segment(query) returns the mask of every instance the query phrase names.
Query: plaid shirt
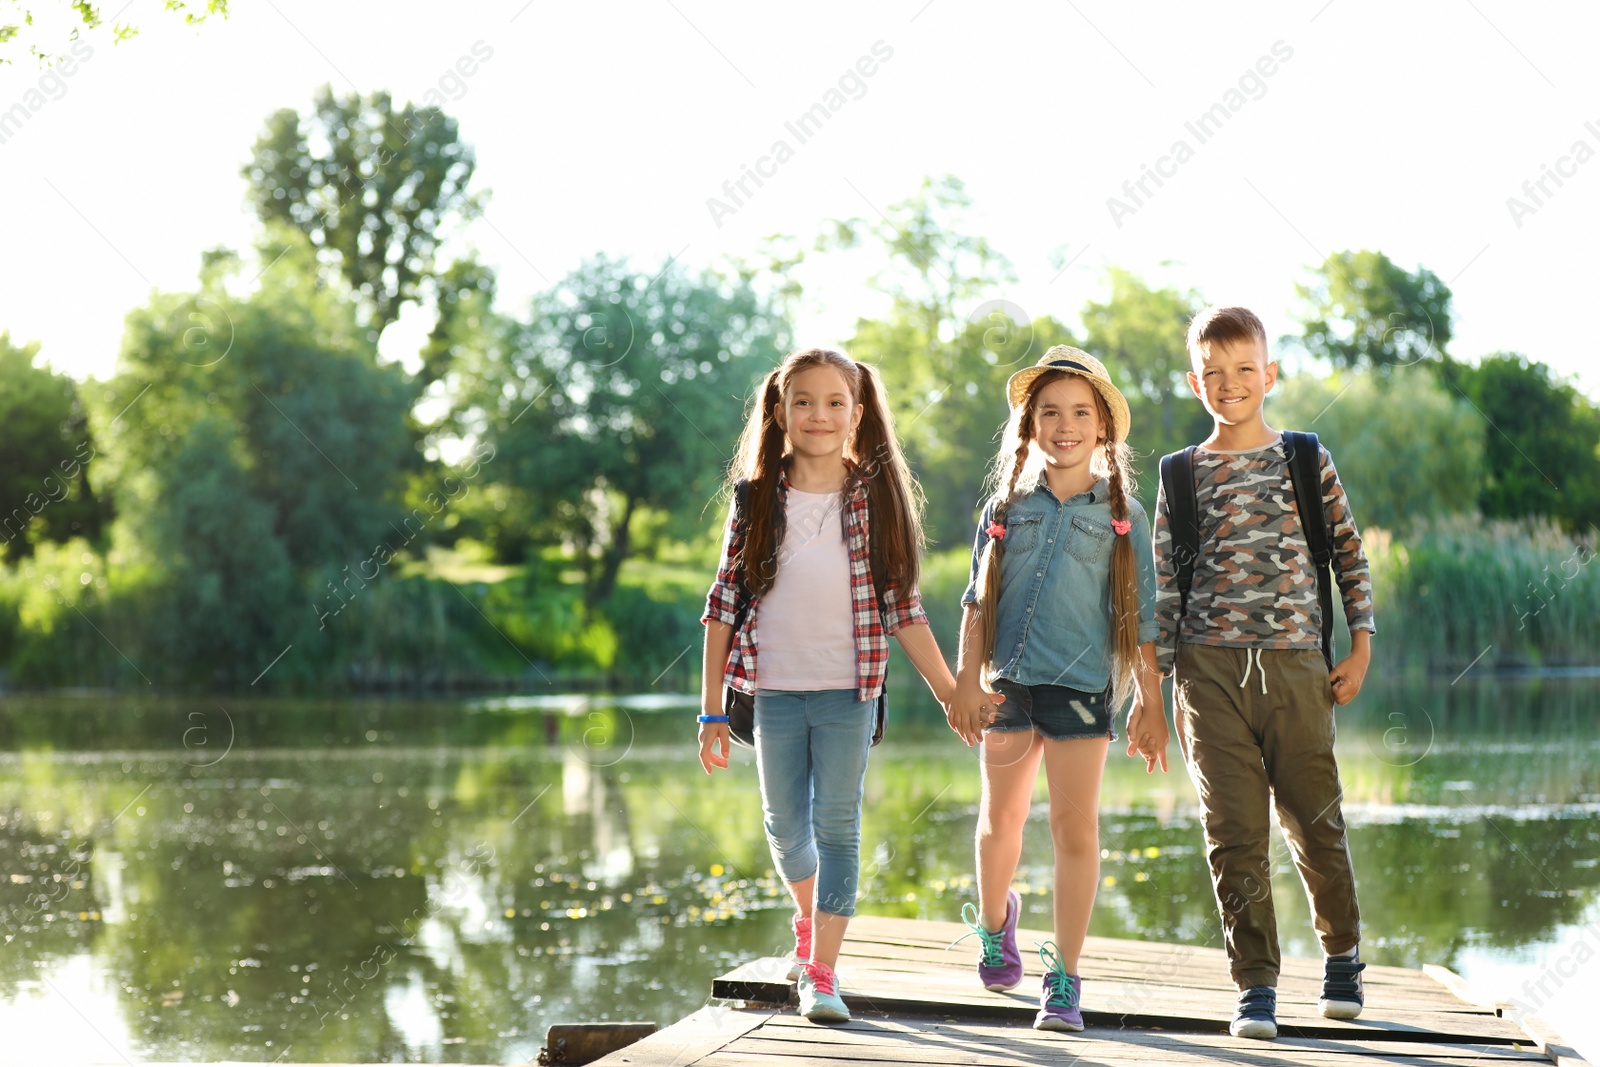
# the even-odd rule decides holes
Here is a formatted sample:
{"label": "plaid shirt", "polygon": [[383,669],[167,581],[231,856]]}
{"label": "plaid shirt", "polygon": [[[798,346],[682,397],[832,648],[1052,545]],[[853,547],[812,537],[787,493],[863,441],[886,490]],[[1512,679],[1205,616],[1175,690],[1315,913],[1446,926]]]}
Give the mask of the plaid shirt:
{"label": "plaid shirt", "polygon": [[[856,646],[857,683],[856,700],[875,699],[883,690],[889,655],[888,636],[913,623],[929,623],[916,589],[902,597],[893,585],[885,591],[886,604],[881,611],[872,581],[868,550],[869,524],[866,486],[856,483],[845,500],[845,529],[848,545],[853,623]],[[701,622],[719,621],[731,626],[737,625],[740,577],[735,563],[743,541],[743,534],[736,524],[737,501],[731,502],[719,570],[708,595]],[[759,598],[753,598],[743,626],[735,632],[723,680],[725,685],[752,694],[758,689],[757,663]],[[779,507],[786,507],[788,485],[786,474],[779,482]]]}

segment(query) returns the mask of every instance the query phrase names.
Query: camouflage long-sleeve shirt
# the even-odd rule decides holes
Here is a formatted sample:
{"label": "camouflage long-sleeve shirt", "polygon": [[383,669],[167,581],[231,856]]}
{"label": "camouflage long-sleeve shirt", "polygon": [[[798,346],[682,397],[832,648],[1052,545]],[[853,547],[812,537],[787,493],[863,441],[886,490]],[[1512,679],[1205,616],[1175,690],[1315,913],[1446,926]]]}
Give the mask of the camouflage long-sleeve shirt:
{"label": "camouflage long-sleeve shirt", "polygon": [[[1320,649],[1322,628],[1315,575],[1297,511],[1285,443],[1281,437],[1268,446],[1242,451],[1195,449],[1194,465],[1201,543],[1185,616],[1179,620],[1179,597],[1165,489],[1158,497],[1153,543],[1157,577],[1158,664],[1163,673],[1171,671],[1178,641],[1218,646],[1282,649]],[[1333,569],[1350,629],[1375,631],[1369,568],[1351,510],[1327,449],[1319,447],[1322,495],[1334,555]]]}

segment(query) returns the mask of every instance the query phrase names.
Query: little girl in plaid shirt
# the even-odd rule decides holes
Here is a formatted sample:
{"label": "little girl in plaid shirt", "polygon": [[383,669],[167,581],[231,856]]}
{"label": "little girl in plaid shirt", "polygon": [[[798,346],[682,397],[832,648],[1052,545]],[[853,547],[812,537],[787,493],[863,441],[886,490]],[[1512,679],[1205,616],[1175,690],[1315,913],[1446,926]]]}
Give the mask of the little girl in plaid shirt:
{"label": "little girl in plaid shirt", "polygon": [[[947,710],[956,684],[929,628],[917,587],[922,531],[914,480],[900,450],[876,372],[833,349],[809,349],[793,353],[764,379],[747,421],[729,479],[736,482],[719,570],[706,604],[700,759],[706,772],[728,767],[729,723],[722,709],[723,686],[754,695],[754,741],[766,831],[774,863],[795,901],[795,968],[802,1015],[814,1021],[848,1021],[834,970],[856,897],[864,778],[886,674],[889,634],[897,640]],[[977,723],[951,722],[970,744],[977,739]]]}

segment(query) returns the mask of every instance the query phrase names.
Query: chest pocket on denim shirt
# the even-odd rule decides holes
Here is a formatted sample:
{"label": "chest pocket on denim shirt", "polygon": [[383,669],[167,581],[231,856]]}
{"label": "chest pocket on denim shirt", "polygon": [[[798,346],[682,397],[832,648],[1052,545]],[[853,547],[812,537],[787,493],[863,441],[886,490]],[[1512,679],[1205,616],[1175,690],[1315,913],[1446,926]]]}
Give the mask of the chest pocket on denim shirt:
{"label": "chest pocket on denim shirt", "polygon": [[1109,528],[1082,516],[1074,516],[1071,521],[1071,526],[1067,540],[1067,548],[1074,557],[1084,562],[1095,562],[1101,559],[1112,532]]}
{"label": "chest pocket on denim shirt", "polygon": [[1043,516],[1019,516],[1007,518],[1004,545],[1008,555],[1013,552],[1018,553],[1026,553],[1032,550],[1038,542]]}

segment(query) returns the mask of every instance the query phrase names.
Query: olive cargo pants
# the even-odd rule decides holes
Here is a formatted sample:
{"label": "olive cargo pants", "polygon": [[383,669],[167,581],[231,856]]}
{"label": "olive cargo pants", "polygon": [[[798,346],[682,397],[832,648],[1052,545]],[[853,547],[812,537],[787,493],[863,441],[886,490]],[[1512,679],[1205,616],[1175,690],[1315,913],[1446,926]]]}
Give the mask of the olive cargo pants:
{"label": "olive cargo pants", "polygon": [[1334,752],[1334,705],[1326,664],[1319,650],[1240,649],[1183,643],[1178,646],[1174,675],[1174,703],[1186,763],[1199,795],[1208,859],[1233,979],[1241,990],[1254,986],[1276,986],[1280,963],[1269,857],[1270,801],[1305,888],[1324,953],[1348,953],[1359,941],[1359,910],[1341,806],[1342,793]]}

